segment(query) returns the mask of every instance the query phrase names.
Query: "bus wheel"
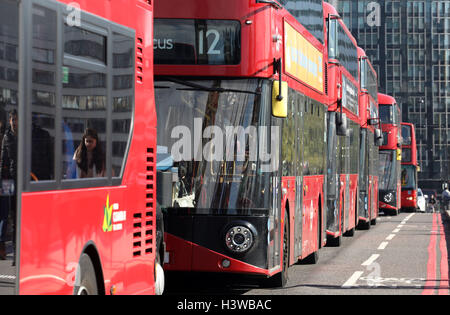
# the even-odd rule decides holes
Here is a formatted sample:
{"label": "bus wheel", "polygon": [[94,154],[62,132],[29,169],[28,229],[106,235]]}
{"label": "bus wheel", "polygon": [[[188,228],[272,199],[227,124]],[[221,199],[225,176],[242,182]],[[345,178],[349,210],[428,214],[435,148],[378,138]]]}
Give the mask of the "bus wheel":
{"label": "bus wheel", "polygon": [[317,264],[319,260],[319,253],[320,252],[316,251],[305,258],[302,262],[302,263],[307,264]]}
{"label": "bus wheel", "polygon": [[98,295],[98,288],[96,279],[95,270],[92,262],[88,254],[85,253],[81,256],[79,264],[79,269],[77,275],[76,284],[74,288],[74,295]]}
{"label": "bus wheel", "polygon": [[364,230],[369,230],[371,226],[371,221],[369,217],[368,221],[360,221],[358,227],[359,229]]}
{"label": "bus wheel", "polygon": [[286,210],[284,218],[284,232],[282,254],[283,261],[282,262],[282,271],[270,278],[265,280],[262,284],[263,287],[268,287],[275,288],[280,287],[282,288],[286,286],[288,281],[289,275],[288,273],[289,269],[289,255],[290,257],[289,248],[289,219]]}
{"label": "bus wheel", "polygon": [[342,236],[340,235],[337,237],[333,237],[329,236],[327,240],[327,246],[330,247],[340,247],[342,243]]}

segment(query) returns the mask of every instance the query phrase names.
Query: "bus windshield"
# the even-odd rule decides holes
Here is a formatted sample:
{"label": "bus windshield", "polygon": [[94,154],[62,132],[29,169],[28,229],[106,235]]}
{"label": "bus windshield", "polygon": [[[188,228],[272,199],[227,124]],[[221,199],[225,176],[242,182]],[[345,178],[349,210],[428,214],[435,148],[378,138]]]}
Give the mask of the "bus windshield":
{"label": "bus windshield", "polygon": [[412,143],[412,135],[411,126],[406,125],[402,125],[402,140],[403,138],[402,144],[405,145],[410,146]]}
{"label": "bus windshield", "polygon": [[400,123],[400,118],[401,120],[400,114],[398,111],[398,107],[393,105],[384,105],[380,104],[379,107],[379,112],[382,125],[383,124],[393,124],[395,125]]}
{"label": "bus windshield", "polygon": [[413,190],[417,189],[416,180],[416,166],[412,165],[402,165],[401,182],[403,191],[404,190]]}
{"label": "bus windshield", "polygon": [[394,107],[390,105],[380,105],[379,107],[379,111],[381,122],[384,124],[393,124],[395,123],[395,119],[394,115],[395,115],[394,111]]}
{"label": "bus windshield", "polygon": [[398,170],[397,168],[396,151],[380,151],[379,158],[379,190],[396,190],[397,180],[397,174]]}
{"label": "bus windshield", "polygon": [[[268,161],[261,158],[261,147],[273,145],[260,139],[269,139],[270,114],[269,107],[265,104],[270,98],[270,86],[268,80],[252,79],[181,80],[161,77],[155,81],[155,94],[158,123],[158,145],[165,147],[174,159],[174,170],[178,175],[173,207],[195,208],[199,211],[213,209],[229,214],[236,210],[267,208],[269,195],[270,171],[266,168]],[[270,149],[264,151],[270,154]]]}

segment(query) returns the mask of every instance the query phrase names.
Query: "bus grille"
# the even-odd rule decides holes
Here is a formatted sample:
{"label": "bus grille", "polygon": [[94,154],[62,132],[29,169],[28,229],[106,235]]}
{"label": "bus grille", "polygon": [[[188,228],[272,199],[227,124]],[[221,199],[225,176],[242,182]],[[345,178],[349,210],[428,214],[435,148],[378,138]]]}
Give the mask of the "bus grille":
{"label": "bus grille", "polygon": [[146,170],[145,174],[146,178],[145,201],[145,212],[138,212],[134,213],[133,218],[133,257],[138,257],[144,255],[148,255],[154,253],[154,245],[155,225],[154,214],[155,196],[154,149],[148,147],[146,155]]}

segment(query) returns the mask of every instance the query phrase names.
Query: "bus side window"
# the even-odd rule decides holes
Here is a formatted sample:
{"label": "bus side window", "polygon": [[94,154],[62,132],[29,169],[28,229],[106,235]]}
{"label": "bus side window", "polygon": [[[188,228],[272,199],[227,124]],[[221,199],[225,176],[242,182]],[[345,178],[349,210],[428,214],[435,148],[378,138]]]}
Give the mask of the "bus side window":
{"label": "bus side window", "polygon": [[113,177],[122,175],[129,142],[132,124],[132,118],[134,107],[134,40],[132,37],[117,33],[113,33],[113,73],[114,83],[113,87],[112,124],[112,167]]}
{"label": "bus side window", "polygon": [[[43,188],[90,187],[90,181],[63,183],[60,187],[59,182],[78,179],[82,177],[74,160],[75,151],[80,144],[84,133],[88,129],[95,130],[98,136],[97,146],[104,156],[104,164],[94,177],[114,179],[108,185],[119,184],[119,180],[123,175],[131,139],[135,97],[135,66],[136,46],[135,31],[89,14],[83,15],[83,23],[79,26],[72,26],[65,23],[65,19],[58,19],[56,9],[57,5],[46,7],[33,3],[32,23],[33,27],[32,39],[31,64],[32,83],[29,104],[31,109],[25,117],[32,117],[32,126],[27,127],[28,154],[26,162],[29,168],[28,181],[35,191],[42,187],[34,183],[45,181],[53,181],[57,183],[44,184]],[[11,47],[8,60],[13,62],[13,57],[18,59],[18,48],[14,52]],[[57,36],[57,28],[62,30],[61,39]],[[18,71],[12,73],[18,83]],[[0,42],[0,54],[2,51],[2,42]],[[96,180],[92,185],[100,185]]]}
{"label": "bus side window", "polygon": [[57,84],[56,79],[56,30],[57,16],[55,11],[38,5],[33,5],[33,37],[32,70],[32,101],[31,156],[31,167],[30,182],[37,182],[55,180],[54,167],[55,141],[55,117],[54,113],[55,109]]}

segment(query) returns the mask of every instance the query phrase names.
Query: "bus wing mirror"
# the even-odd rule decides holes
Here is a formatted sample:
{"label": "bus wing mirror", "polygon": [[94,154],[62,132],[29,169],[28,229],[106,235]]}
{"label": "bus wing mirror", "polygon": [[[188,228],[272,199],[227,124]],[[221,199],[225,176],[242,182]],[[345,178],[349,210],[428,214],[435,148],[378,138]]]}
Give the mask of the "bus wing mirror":
{"label": "bus wing mirror", "polygon": [[401,149],[397,149],[397,161],[401,161],[402,159],[402,150]]}
{"label": "bus wing mirror", "polygon": [[368,123],[370,126],[374,126],[379,125],[380,121],[379,118],[370,118],[369,120],[368,118]]}
{"label": "bus wing mirror", "polygon": [[[288,114],[288,105],[287,101],[288,89],[288,83],[286,82],[281,82],[281,86],[279,81],[275,81],[273,82],[272,91],[272,115],[275,117],[282,118],[286,118]],[[281,95],[284,97],[280,98],[280,96]]]}
{"label": "bus wing mirror", "polygon": [[350,134],[348,128],[348,122],[346,114],[342,113],[338,113],[336,116],[336,127],[337,125],[336,131],[338,136],[349,136]]}
{"label": "bus wing mirror", "polygon": [[379,147],[383,145],[383,138],[382,131],[379,129],[375,129],[375,135],[374,133],[375,140],[374,138],[375,144],[375,145]]}

